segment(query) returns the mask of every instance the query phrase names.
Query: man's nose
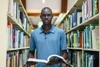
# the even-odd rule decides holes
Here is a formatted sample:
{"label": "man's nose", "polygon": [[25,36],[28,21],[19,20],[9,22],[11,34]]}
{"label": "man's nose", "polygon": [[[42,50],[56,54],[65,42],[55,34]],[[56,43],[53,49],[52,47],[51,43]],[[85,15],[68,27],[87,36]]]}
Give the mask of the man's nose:
{"label": "man's nose", "polygon": [[45,18],[48,18],[47,14]]}

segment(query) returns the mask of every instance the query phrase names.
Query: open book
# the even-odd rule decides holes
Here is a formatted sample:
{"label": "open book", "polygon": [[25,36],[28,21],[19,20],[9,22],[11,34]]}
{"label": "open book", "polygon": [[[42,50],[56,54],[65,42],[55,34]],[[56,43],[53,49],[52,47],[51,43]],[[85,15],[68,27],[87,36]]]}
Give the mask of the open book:
{"label": "open book", "polygon": [[48,60],[41,59],[29,58],[28,61],[36,62],[40,62],[47,63],[52,59],[57,58],[59,58],[59,61],[61,61],[67,65],[71,67],[73,67],[67,62],[66,61],[62,56],[61,56],[53,54],[54,55],[50,55],[47,59]]}

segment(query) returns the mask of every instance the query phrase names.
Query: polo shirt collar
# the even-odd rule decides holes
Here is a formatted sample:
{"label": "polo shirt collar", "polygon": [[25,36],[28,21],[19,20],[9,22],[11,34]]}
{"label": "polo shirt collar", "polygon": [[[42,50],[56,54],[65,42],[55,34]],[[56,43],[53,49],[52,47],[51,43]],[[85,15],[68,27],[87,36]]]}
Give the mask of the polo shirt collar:
{"label": "polo shirt collar", "polygon": [[[51,28],[49,31],[50,33],[54,33],[54,28],[55,28],[53,24]],[[42,30],[42,26],[41,25],[39,33],[42,34],[40,33],[44,33],[43,28]]]}

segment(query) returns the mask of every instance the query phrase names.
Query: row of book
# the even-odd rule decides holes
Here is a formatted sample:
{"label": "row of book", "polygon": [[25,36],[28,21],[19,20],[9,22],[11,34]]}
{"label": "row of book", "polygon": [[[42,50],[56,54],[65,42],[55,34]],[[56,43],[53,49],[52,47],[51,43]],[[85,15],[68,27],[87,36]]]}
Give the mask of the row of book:
{"label": "row of book", "polygon": [[99,0],[85,0],[82,5],[82,20],[84,21],[92,17],[93,16],[94,16],[99,13]]}
{"label": "row of book", "polygon": [[28,31],[29,26],[30,26],[28,22],[28,18],[26,17],[24,12],[22,10],[22,8],[21,8],[19,3],[13,0],[9,0],[8,9],[8,13],[9,15],[17,20],[17,24],[18,22],[22,28],[26,31]]}
{"label": "row of book", "polygon": [[99,54],[97,53],[98,54],[94,53],[95,54],[91,53],[88,53],[86,52],[82,55],[84,55],[84,60],[83,61],[84,67],[99,67]]}
{"label": "row of book", "polygon": [[30,36],[28,36],[22,31],[15,28],[13,28],[13,26],[11,22],[8,22],[7,29],[7,49],[16,48],[24,47],[29,46],[29,39],[30,41],[29,37]]}
{"label": "row of book", "polygon": [[18,51],[14,52],[11,52],[6,54],[6,67],[23,67],[23,66],[26,62],[28,59],[28,50],[27,49],[25,50]]}
{"label": "row of book", "polygon": [[73,67],[99,67],[99,55],[98,54],[100,53],[96,53],[94,54],[90,52],[83,52],[83,55],[82,52],[78,51],[69,51],[69,62],[72,66],[73,64]]}
{"label": "row of book", "polygon": [[82,67],[82,52],[76,51],[72,52],[74,51],[69,51],[69,62],[72,66],[73,64],[73,67]]}
{"label": "row of book", "polygon": [[67,32],[68,31],[77,26],[86,20],[87,20],[92,17],[99,13],[99,0],[85,0],[83,3],[81,8],[79,9],[75,9],[73,13],[68,15],[68,16],[65,20],[67,25],[66,28]]}
{"label": "row of book", "polygon": [[99,24],[89,24],[89,26],[86,26],[84,30],[83,31],[79,30],[81,31],[77,30],[78,31],[72,31],[72,32],[67,34],[67,41],[68,47],[77,48],[86,48],[95,49],[99,49]]}

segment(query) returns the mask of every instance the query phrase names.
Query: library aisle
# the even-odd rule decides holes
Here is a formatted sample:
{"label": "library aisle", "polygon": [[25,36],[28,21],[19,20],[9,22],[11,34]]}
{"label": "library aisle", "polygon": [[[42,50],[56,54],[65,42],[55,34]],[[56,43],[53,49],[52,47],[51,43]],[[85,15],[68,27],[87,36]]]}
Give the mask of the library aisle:
{"label": "library aisle", "polygon": [[[98,0],[39,0],[41,1],[35,0],[0,0],[0,23],[1,21],[0,28],[0,41],[1,45],[0,50],[1,48],[0,55],[0,67],[23,67],[24,63],[25,65],[28,59],[28,55],[30,44],[30,36],[31,32],[38,28],[42,25],[42,22],[40,18],[40,10],[44,7],[49,7],[53,10],[53,14],[54,16],[52,22],[52,24],[56,27],[60,28],[64,30],[66,34],[66,43],[68,50],[68,62],[74,67],[100,67],[100,19],[100,1]],[[62,67],[66,67],[63,63],[62,66]],[[34,67],[36,66],[32,66],[30,67]],[[38,6],[36,5],[39,4]]]}

